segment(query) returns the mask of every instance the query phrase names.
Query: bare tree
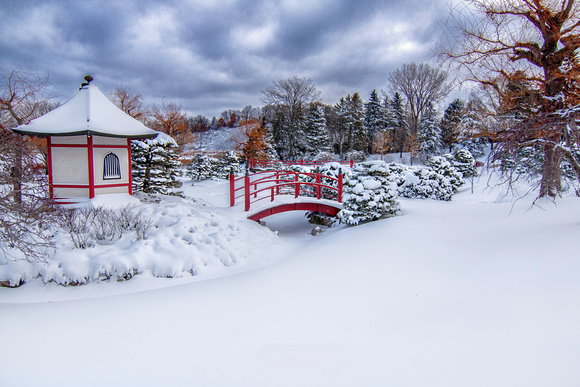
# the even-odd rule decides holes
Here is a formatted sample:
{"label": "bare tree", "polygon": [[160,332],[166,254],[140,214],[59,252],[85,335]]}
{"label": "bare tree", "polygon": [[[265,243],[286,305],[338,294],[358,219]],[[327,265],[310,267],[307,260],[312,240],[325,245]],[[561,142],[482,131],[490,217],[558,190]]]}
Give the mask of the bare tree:
{"label": "bare tree", "polygon": [[497,135],[498,152],[512,152],[526,146],[537,145],[542,147],[544,156],[539,197],[547,196],[554,197],[561,191],[561,161],[563,157],[573,163],[577,163],[571,153],[571,147],[578,144],[579,137],[576,122],[578,114],[576,107],[580,102],[580,62],[578,56],[580,45],[580,9],[575,0],[556,0],[552,1],[528,0],[466,0],[453,10],[446,25],[449,42],[443,42],[440,50],[442,55],[458,64],[466,79],[474,81],[489,89],[493,89],[506,112],[512,111],[515,123]]}
{"label": "bare tree", "polygon": [[116,86],[112,96],[113,103],[123,111],[132,117],[143,122],[144,122],[148,119],[150,112],[143,106],[143,99],[142,95],[131,88],[126,86]]}
{"label": "bare tree", "polygon": [[273,82],[273,85],[266,89],[261,91],[263,95],[262,100],[266,104],[276,106],[288,106],[291,110],[298,108],[303,109],[311,102],[315,102],[319,98],[321,93],[315,86],[311,78],[294,77]]}
{"label": "bare tree", "polygon": [[[0,130],[0,250],[7,259],[25,259],[29,261],[44,261],[49,249],[53,246],[49,229],[55,222],[55,214],[52,202],[48,200],[48,183],[45,175],[39,172],[39,168],[37,154],[33,152],[22,137],[8,130]],[[14,192],[14,186],[19,187],[16,196]],[[20,166],[17,174],[15,165]]]}
{"label": "bare tree", "polygon": [[274,108],[275,119],[274,124],[274,141],[278,152],[282,157],[286,156],[292,158],[298,157],[301,139],[304,135],[303,130],[305,122],[305,113],[310,102],[316,102],[320,95],[320,91],[315,87],[311,78],[294,77],[282,80],[274,81],[272,86],[262,91],[262,102]]}
{"label": "bare tree", "polygon": [[178,144],[182,145],[190,140],[190,133],[187,132],[187,126],[185,113],[181,110],[181,105],[177,103],[163,101],[161,105],[154,105],[152,111],[152,117],[150,125],[153,129],[167,134],[175,138]]}
{"label": "bare tree", "polygon": [[47,230],[50,225],[54,223],[52,202],[48,201],[46,176],[40,172],[42,168],[42,162],[38,157],[38,153],[33,150],[31,141],[13,133],[10,129],[26,123],[59,105],[49,102],[54,95],[48,89],[48,76],[43,77],[35,73],[12,70],[11,72],[0,74],[0,250],[5,257],[17,259],[22,258],[32,261],[42,261],[52,244]]}
{"label": "bare tree", "polygon": [[31,120],[45,113],[47,109],[47,102],[56,95],[48,90],[49,80],[48,76],[43,77],[36,73],[29,73],[17,70],[13,70],[8,73],[0,73],[0,129],[10,129],[27,123]]}
{"label": "bare tree", "polygon": [[[43,77],[36,73],[29,73],[13,69],[10,73],[0,73],[0,130],[5,131],[27,123],[31,120],[43,114],[50,108],[48,101],[55,96],[47,90],[49,83],[48,76]],[[24,142],[16,142],[12,145],[18,145],[14,150],[16,157],[12,158],[11,174],[13,187],[12,192],[15,201],[21,202],[22,180],[21,176],[23,167],[22,160],[26,151]]]}
{"label": "bare tree", "polygon": [[412,63],[410,64],[404,64],[401,68],[394,71],[389,75],[388,80],[393,91],[400,91],[405,97],[409,106],[409,127],[411,136],[416,136],[421,116],[425,111],[430,103],[434,104],[443,99],[447,95],[450,90],[450,85],[446,83],[448,76],[446,72],[433,68],[427,64],[421,63]]}

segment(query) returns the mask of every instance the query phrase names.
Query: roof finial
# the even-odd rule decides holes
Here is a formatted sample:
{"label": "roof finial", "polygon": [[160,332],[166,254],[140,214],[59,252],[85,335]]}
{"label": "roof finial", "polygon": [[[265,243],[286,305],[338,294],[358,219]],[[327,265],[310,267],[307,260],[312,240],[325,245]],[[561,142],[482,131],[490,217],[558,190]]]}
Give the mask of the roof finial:
{"label": "roof finial", "polygon": [[89,85],[89,84],[93,79],[94,78],[90,75],[86,75],[85,77],[84,75],[84,79],[86,82],[81,83],[81,88],[82,88]]}

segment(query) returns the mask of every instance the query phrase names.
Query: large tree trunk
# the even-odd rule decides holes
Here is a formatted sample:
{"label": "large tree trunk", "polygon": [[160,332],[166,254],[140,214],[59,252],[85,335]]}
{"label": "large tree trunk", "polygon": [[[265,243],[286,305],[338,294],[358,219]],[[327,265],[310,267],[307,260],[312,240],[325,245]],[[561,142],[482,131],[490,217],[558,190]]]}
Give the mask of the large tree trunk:
{"label": "large tree trunk", "polygon": [[561,189],[561,170],[560,172],[561,153],[555,149],[555,144],[551,142],[547,142],[544,146],[544,162],[542,171],[542,175],[539,198],[540,197],[548,196],[553,198],[560,193]]}

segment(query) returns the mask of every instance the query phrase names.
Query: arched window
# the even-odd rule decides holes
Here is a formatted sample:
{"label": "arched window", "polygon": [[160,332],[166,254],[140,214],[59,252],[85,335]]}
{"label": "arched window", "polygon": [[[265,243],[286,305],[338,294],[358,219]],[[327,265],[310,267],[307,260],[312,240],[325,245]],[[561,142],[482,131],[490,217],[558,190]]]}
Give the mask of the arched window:
{"label": "arched window", "polygon": [[121,178],[119,158],[113,153],[109,153],[104,156],[103,173],[103,179],[119,179]]}

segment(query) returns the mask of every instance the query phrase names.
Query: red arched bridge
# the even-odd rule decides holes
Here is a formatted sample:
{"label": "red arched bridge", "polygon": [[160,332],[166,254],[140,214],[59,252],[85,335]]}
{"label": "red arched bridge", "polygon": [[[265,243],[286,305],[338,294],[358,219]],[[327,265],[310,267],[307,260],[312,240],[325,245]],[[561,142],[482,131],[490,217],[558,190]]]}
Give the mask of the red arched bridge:
{"label": "red arched bridge", "polygon": [[[234,206],[237,200],[243,201],[245,211],[250,211],[252,205],[259,202],[267,203],[269,199],[269,204],[259,206],[256,213],[251,214],[248,218],[257,221],[268,216],[283,212],[296,210],[315,211],[328,214],[335,217],[342,207],[343,181],[343,176],[340,172],[337,177],[333,177],[316,173],[308,173],[285,170],[273,170],[254,173],[248,173],[244,176],[237,178],[230,174],[230,206]],[[276,196],[281,198],[273,203]],[[280,201],[285,202],[280,205]]]}

